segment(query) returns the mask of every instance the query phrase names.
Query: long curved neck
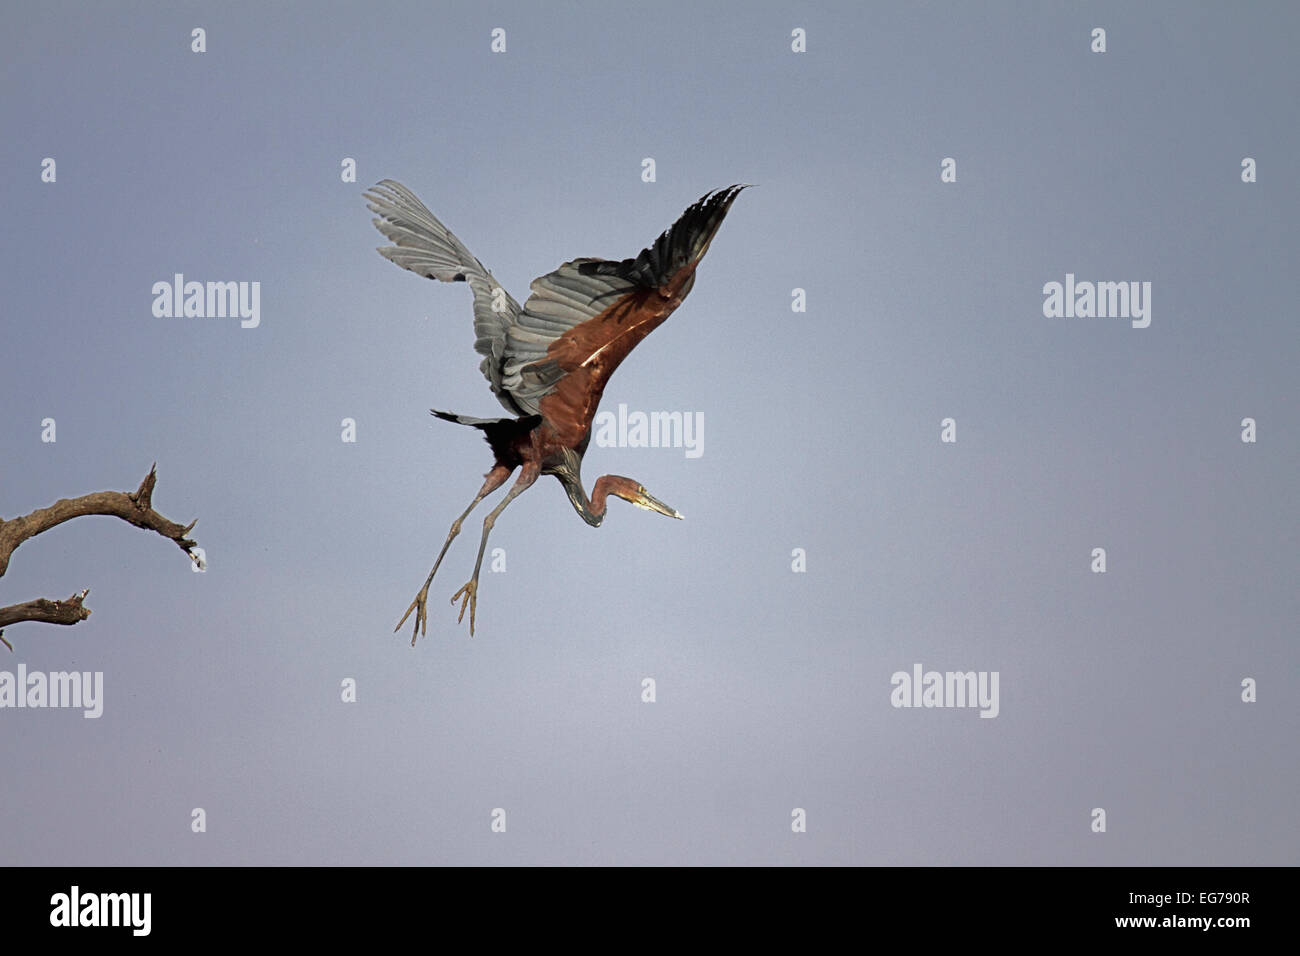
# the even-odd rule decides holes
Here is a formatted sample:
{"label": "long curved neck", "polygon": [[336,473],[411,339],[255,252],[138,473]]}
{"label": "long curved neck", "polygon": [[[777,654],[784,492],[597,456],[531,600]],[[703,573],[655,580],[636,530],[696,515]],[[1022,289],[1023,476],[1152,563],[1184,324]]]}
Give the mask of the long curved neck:
{"label": "long curved neck", "polygon": [[579,477],[561,473],[559,477],[571,502],[578,513],[590,526],[599,527],[605,515],[609,490],[607,480],[611,476],[603,476],[597,480],[593,488],[592,498],[588,498],[583,488]]}

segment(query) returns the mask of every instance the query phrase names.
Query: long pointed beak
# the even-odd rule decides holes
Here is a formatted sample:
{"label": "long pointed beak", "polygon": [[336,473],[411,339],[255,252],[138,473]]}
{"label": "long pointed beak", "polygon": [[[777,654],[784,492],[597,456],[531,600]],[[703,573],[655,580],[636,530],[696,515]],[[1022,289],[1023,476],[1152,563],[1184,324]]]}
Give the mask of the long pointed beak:
{"label": "long pointed beak", "polygon": [[631,502],[637,506],[644,509],[654,511],[663,515],[677,519],[681,519],[685,517],[675,509],[650,495],[641,488],[638,500]]}

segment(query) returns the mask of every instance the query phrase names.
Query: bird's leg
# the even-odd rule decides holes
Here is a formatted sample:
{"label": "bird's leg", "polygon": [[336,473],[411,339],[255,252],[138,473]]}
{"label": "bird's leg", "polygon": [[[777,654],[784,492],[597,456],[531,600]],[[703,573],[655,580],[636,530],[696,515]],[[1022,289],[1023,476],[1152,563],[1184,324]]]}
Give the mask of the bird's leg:
{"label": "bird's leg", "polygon": [[453,605],[460,599],[462,600],[458,623],[462,622],[467,606],[470,613],[470,634],[474,635],[477,584],[489,534],[498,516],[513,499],[533,484],[540,473],[540,466],[530,463],[523,466],[519,477],[514,485],[498,505],[484,520],[482,537],[472,578],[452,596],[451,601]]}
{"label": "bird's leg", "polygon": [[498,464],[487,474],[485,482],[475,498],[465,510],[452,524],[448,535],[431,571],[422,588],[394,630],[398,631],[413,611],[417,614],[411,644],[415,645],[417,638],[421,632],[427,634],[427,596],[430,585],[451,543],[460,532],[462,523],[470,513],[485,497],[505,483],[514,469]]}

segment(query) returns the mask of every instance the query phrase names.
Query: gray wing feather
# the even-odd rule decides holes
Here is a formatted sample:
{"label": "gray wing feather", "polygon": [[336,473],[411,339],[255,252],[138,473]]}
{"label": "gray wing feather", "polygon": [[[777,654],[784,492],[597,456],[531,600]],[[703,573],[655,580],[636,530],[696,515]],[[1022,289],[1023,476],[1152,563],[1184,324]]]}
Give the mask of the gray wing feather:
{"label": "gray wing feather", "polygon": [[516,403],[529,414],[539,414],[538,402],[551,392],[564,373],[552,362],[547,361],[547,349],[568,330],[599,315],[620,297],[639,288],[637,283],[617,274],[598,274],[591,270],[594,264],[607,264],[607,260],[584,258],[564,263],[560,268],[531,282],[530,295],[515,321],[507,330],[503,368],[503,386],[511,392]]}
{"label": "gray wing feather", "polygon": [[370,210],[377,215],[373,225],[395,245],[378,248],[379,253],[399,266],[422,276],[446,282],[465,281],[473,291],[475,350],[484,357],[480,368],[502,405],[515,414],[525,413],[503,382],[502,364],[506,354],[507,331],[520,313],[520,306],[500,285],[476,257],[407,188],[392,180],[383,180],[364,195]]}
{"label": "gray wing feather", "polygon": [[[591,258],[578,258],[531,282],[529,297],[522,310],[457,238],[403,185],[386,179],[365,195],[379,231],[396,244],[377,250],[398,265],[420,275],[449,282],[466,280],[474,294],[476,350],[485,357],[480,367],[503,406],[517,415],[540,415],[538,404],[567,373],[546,356],[551,345],[569,330],[601,314],[625,294],[659,286],[690,261],[701,259],[742,185],[711,192],[692,205],[657,241],[634,258],[619,261]],[[679,293],[684,299],[691,283]]]}

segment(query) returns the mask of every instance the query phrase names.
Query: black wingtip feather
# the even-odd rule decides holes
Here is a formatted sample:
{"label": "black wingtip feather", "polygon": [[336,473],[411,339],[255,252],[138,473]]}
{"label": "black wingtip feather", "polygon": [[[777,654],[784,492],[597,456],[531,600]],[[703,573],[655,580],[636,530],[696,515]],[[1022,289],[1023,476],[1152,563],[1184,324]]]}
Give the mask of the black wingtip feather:
{"label": "black wingtip feather", "polygon": [[738,195],[752,184],[735,184],[708,192],[685,210],[676,222],[661,234],[657,240],[634,258],[615,262],[600,260],[578,266],[581,274],[617,275],[642,287],[661,288],[678,270],[702,257]]}

